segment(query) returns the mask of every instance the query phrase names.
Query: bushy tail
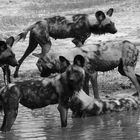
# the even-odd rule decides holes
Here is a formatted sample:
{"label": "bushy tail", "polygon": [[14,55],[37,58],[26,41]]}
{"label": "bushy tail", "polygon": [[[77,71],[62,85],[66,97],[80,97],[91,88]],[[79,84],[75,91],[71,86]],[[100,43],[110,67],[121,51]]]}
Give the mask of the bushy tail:
{"label": "bushy tail", "polygon": [[34,24],[30,26],[24,30],[24,31],[19,34],[14,38],[15,40],[15,42],[17,42],[21,40],[22,38],[24,41],[29,31],[31,31],[35,26],[35,24]]}

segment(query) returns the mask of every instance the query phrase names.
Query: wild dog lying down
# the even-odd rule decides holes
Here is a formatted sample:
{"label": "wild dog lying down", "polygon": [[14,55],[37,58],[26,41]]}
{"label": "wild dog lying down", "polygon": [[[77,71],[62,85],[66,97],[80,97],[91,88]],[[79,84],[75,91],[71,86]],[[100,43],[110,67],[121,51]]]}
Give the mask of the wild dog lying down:
{"label": "wild dog lying down", "polygon": [[48,58],[42,61],[42,58],[40,54],[40,58],[37,63],[40,63],[36,65],[41,68],[38,69],[42,70],[41,73],[49,73],[45,75],[49,75],[52,71],[52,68],[54,73],[55,68],[57,72],[61,72],[61,68],[65,68],[63,67],[64,63],[66,69],[66,63],[67,65],[69,60],[70,61],[78,54],[80,55],[75,58],[75,60],[78,64],[78,61],[83,59],[83,56],[86,62],[84,67],[86,72],[86,77],[84,85],[84,90],[88,95],[89,91],[89,81],[90,79],[93,89],[95,98],[99,98],[98,89],[97,79],[97,75],[98,71],[103,72],[111,70],[117,67],[120,74],[124,75],[122,76],[127,76],[132,82],[136,88],[140,98],[140,84],[139,86],[140,79],[139,77],[134,71],[138,57],[139,52],[135,45],[128,41],[106,41],[108,42],[103,42],[99,44],[87,45],[84,46],[80,48],[76,48],[69,50],[67,51],[69,52],[62,54],[67,58],[63,58],[63,61],[59,60],[60,59],[55,60]]}
{"label": "wild dog lying down", "polygon": [[[12,46],[14,42],[14,38],[12,37],[11,37],[9,38],[5,41],[0,41],[0,65],[3,71],[4,79],[5,84],[9,83],[11,81],[10,78],[10,69],[8,65],[14,66],[13,67],[18,65],[18,63],[15,57],[15,55],[11,49]],[[7,82],[6,80],[7,77]]]}
{"label": "wild dog lying down", "polygon": [[101,11],[97,11],[93,17],[93,15],[81,14],[77,14],[69,18],[68,17],[56,16],[48,18],[46,18],[43,20],[39,21],[25,29],[24,32],[21,33],[15,37],[16,41],[18,41],[22,39],[25,39],[28,32],[30,31],[29,44],[29,45],[24,54],[19,61],[19,65],[18,65],[14,74],[14,77],[17,77],[20,66],[26,57],[36,48],[38,44],[41,46],[43,56],[45,56],[49,51],[51,47],[51,43],[50,38],[51,37],[55,39],[74,38],[72,41],[77,47],[80,47],[90,35],[91,33],[100,35],[101,34],[109,33],[113,34],[117,32],[117,31],[114,24],[111,20],[110,17],[112,16],[113,12],[113,8],[111,8],[107,11],[106,15],[105,13]]}
{"label": "wild dog lying down", "polygon": [[2,88],[0,92],[0,100],[2,103],[4,111],[4,116],[3,123],[1,129],[3,131],[10,131],[11,128],[17,116],[19,103],[20,103],[26,107],[33,109],[41,108],[46,106],[56,104],[58,103],[58,109],[60,113],[61,121],[61,126],[66,128],[67,124],[67,116],[69,105],[69,101],[72,96],[75,92],[78,92],[82,88],[85,75],[84,69],[83,68],[78,66],[79,65],[70,65],[65,72],[58,76],[50,79],[48,78],[41,80],[31,80],[20,82],[18,82],[14,84],[9,84],[9,85]]}
{"label": "wild dog lying down", "polygon": [[112,97],[105,97],[101,100],[98,100],[92,97],[87,95],[83,90],[78,91],[80,92],[75,93],[71,99],[70,106],[70,107],[73,112],[73,117],[83,117],[90,116],[99,115],[111,112],[117,112],[129,110],[133,110],[138,109],[140,104],[138,99],[137,96],[131,95],[121,94],[120,96],[119,94]]}

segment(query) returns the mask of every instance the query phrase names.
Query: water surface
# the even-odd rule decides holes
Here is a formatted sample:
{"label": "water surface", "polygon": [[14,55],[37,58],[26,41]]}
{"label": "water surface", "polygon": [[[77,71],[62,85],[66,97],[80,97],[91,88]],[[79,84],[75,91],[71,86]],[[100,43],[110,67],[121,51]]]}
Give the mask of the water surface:
{"label": "water surface", "polygon": [[[140,138],[140,120],[139,113],[140,115],[140,110],[135,111],[131,111],[118,113],[114,113],[98,116],[83,118],[78,118],[72,119],[71,116],[71,111],[69,111],[68,122],[68,127],[66,128],[61,128],[60,125],[60,121],[59,114],[56,108],[57,106],[55,105],[53,106],[49,106],[45,108],[34,110],[33,111],[22,106],[20,106],[18,116],[10,132],[4,133],[0,132],[0,140],[6,139],[7,140],[55,140],[53,139],[62,140],[78,140],[76,139],[83,140],[126,140],[139,140]],[[0,117],[0,122],[2,122],[2,113]]]}

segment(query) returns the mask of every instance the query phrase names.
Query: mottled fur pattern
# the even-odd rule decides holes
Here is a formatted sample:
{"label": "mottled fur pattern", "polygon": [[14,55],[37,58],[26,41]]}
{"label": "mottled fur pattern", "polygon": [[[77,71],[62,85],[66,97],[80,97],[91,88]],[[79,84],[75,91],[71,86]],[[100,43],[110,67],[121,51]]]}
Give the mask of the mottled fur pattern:
{"label": "mottled fur pattern", "polygon": [[5,84],[9,83],[11,82],[10,75],[10,70],[9,65],[13,66],[13,67],[18,65],[18,63],[15,57],[15,55],[13,51],[12,52],[11,48],[14,42],[14,38],[13,37],[9,37],[6,41],[0,41],[0,65],[3,71],[4,80]]}
{"label": "mottled fur pattern", "polygon": [[48,54],[45,58],[41,58],[43,57],[39,54],[33,53],[34,56],[39,58],[36,64],[36,67],[37,65],[39,72],[40,70],[40,76],[43,77],[47,77],[51,75],[51,74],[58,73],[63,73],[70,64],[69,60],[68,60],[63,56],[61,56],[58,52],[57,54],[53,53],[48,53]]}
{"label": "mottled fur pattern", "polygon": [[105,13],[101,11],[97,11],[94,16],[85,14],[78,14],[73,16],[69,18],[69,17],[56,16],[48,18],[46,18],[43,20],[37,22],[26,29],[24,29],[26,30],[15,37],[16,41],[18,41],[22,39],[25,39],[28,32],[30,31],[29,41],[29,45],[21,59],[19,61],[19,65],[18,65],[14,74],[14,78],[18,76],[18,71],[20,66],[26,57],[36,48],[38,44],[41,46],[42,50],[41,54],[45,57],[49,51],[51,47],[51,42],[50,37],[55,38],[53,39],[75,38],[71,41],[78,47],[82,46],[87,38],[89,37],[91,33],[96,34],[102,34],[109,33],[113,34],[117,32],[117,31],[114,24],[111,20],[110,17],[113,13],[113,9],[111,8],[107,11],[106,15]]}
{"label": "mottled fur pattern", "polygon": [[[134,71],[138,58],[139,52],[135,45],[132,43],[126,40],[124,41],[110,41],[99,43],[101,44],[86,45],[80,48],[75,48],[67,53],[66,52],[65,59],[67,59],[69,55],[70,56],[74,59],[75,55],[79,54],[84,57],[86,62],[84,68],[86,72],[86,77],[84,86],[84,90],[88,95],[89,91],[89,81],[90,79],[93,89],[95,98],[99,98],[98,89],[97,78],[98,74],[97,76],[98,71],[103,72],[107,71],[112,70],[117,67],[120,74],[121,74],[128,77],[132,82],[136,88],[139,94],[139,98],[140,96],[140,87],[139,83],[140,83],[139,77]],[[51,59],[48,58],[48,61],[45,63],[44,64],[42,60],[42,64],[40,63],[39,67],[46,65],[46,68],[47,69],[43,69],[43,71],[50,74],[51,68],[52,67],[47,67],[51,62],[56,62]],[[64,62],[62,64],[58,59],[57,62],[59,61],[59,68],[61,68],[63,66]],[[75,62],[76,61],[78,61],[82,58],[76,58]],[[71,61],[69,58],[67,61]]]}
{"label": "mottled fur pattern", "polygon": [[7,86],[2,88],[0,92],[0,100],[2,103],[4,111],[4,116],[3,123],[1,129],[3,131],[10,131],[11,128],[15,120],[18,113],[19,102],[20,103],[26,107],[33,109],[39,108],[58,103],[58,109],[60,113],[61,123],[62,128],[67,126],[67,116],[69,105],[69,101],[75,92],[79,92],[82,88],[85,75],[84,69],[76,65],[70,65],[64,73],[54,78],[48,78],[41,80],[30,80],[14,83],[16,84],[10,84]]}
{"label": "mottled fur pattern", "polygon": [[15,55],[11,48],[12,44],[13,46],[14,39],[15,38],[11,37],[9,38],[5,41],[0,41],[0,66],[4,66],[2,65],[7,64],[13,66],[17,66],[18,63],[15,57]]}
{"label": "mottled fur pattern", "polygon": [[98,100],[92,97],[87,95],[82,89],[81,91],[74,94],[72,98],[71,97],[70,107],[73,112],[73,117],[84,117],[104,114],[110,112],[116,112],[132,110],[134,109],[134,110],[139,108],[139,104],[140,104],[138,99],[137,96],[130,95],[126,95],[126,94],[120,96],[120,95],[113,97],[105,97],[101,100]]}

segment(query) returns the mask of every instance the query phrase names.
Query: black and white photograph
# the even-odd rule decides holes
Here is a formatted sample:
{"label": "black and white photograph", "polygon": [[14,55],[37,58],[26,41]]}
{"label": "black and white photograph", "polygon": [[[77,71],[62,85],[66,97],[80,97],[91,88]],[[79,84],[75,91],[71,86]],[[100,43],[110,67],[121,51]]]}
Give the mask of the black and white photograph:
{"label": "black and white photograph", "polygon": [[140,0],[0,0],[0,140],[140,140],[140,45]]}

